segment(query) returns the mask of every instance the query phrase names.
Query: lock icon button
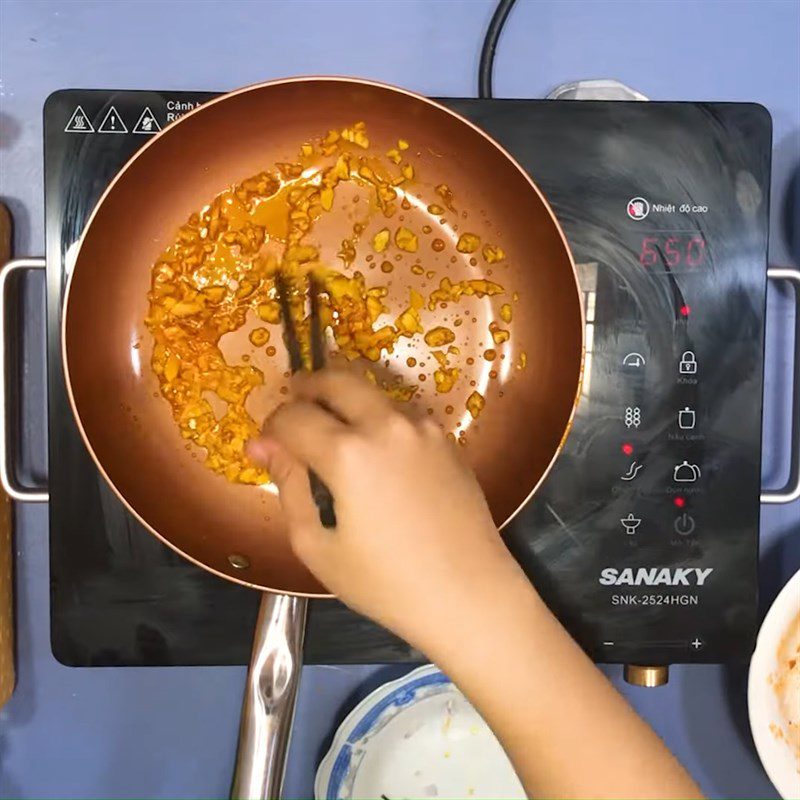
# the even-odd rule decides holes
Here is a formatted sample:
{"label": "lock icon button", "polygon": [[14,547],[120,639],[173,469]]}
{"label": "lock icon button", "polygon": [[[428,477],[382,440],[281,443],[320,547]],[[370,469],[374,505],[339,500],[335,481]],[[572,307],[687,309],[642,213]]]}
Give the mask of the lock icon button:
{"label": "lock icon button", "polygon": [[698,365],[695,355],[693,351],[685,351],[682,356],[679,366],[679,374],[696,374]]}

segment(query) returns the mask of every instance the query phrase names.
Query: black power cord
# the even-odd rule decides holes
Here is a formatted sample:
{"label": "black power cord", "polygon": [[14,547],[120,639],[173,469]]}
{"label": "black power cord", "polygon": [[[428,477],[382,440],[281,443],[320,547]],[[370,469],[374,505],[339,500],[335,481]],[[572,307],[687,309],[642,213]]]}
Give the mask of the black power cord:
{"label": "black power cord", "polygon": [[493,97],[492,84],[493,65],[497,44],[504,24],[516,0],[499,0],[487,30],[481,51],[479,66],[478,85],[478,97],[483,98],[489,98]]}

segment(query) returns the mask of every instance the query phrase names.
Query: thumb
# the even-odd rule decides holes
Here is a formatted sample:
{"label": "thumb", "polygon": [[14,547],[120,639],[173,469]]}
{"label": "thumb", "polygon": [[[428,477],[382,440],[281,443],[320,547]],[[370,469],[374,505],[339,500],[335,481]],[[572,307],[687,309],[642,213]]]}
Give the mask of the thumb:
{"label": "thumb", "polygon": [[325,549],[332,534],[323,527],[320,521],[318,509],[313,499],[307,467],[297,460],[280,443],[268,437],[262,437],[248,442],[247,453],[253,460],[266,468],[279,493],[281,505],[287,524],[290,542],[294,552],[319,579],[314,565],[323,561],[321,550]]}

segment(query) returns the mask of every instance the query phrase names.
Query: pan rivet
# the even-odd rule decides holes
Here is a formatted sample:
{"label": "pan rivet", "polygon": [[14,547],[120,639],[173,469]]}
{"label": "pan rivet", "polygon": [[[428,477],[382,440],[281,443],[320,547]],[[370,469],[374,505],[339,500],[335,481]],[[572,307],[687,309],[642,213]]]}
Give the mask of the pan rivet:
{"label": "pan rivet", "polygon": [[240,554],[232,554],[227,557],[229,562],[235,569],[245,569],[249,567],[250,563],[249,559],[245,556]]}

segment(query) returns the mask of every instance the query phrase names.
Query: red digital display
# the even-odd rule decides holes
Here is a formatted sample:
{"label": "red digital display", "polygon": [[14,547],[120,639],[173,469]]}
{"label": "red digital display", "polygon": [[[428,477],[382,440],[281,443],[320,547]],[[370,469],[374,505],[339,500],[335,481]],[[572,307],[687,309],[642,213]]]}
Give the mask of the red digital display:
{"label": "red digital display", "polygon": [[642,238],[639,259],[640,263],[644,266],[650,267],[663,265],[668,268],[698,268],[704,266],[706,262],[706,242],[701,235],[694,233],[687,233],[673,232],[647,235]]}

